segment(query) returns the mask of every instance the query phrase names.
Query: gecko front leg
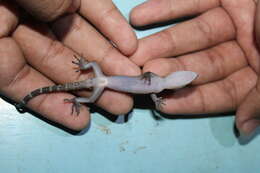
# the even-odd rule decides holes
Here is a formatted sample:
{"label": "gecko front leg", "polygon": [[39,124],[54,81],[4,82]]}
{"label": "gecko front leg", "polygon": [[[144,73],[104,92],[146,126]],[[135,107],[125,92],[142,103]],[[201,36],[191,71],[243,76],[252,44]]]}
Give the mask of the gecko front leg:
{"label": "gecko front leg", "polygon": [[69,99],[64,99],[64,102],[68,103],[72,103],[71,115],[72,114],[73,114],[75,109],[75,113],[76,112],[78,116],[80,112],[81,103],[92,103],[96,101],[101,94],[104,89],[104,87],[94,87],[94,90],[92,94],[89,98],[81,97],[76,97]]}
{"label": "gecko front leg", "polygon": [[145,72],[145,73],[141,75],[141,80],[143,80],[145,84],[151,85],[151,80],[152,78],[158,76],[154,73],[150,72]]}
{"label": "gecko front leg", "polygon": [[95,74],[96,77],[103,77],[104,75],[100,68],[96,62],[89,62],[82,57],[78,58],[75,54],[74,57],[76,60],[77,61],[72,61],[72,63],[78,66],[78,69],[75,71],[78,72],[84,70],[89,70],[87,69],[93,68],[93,70]]}

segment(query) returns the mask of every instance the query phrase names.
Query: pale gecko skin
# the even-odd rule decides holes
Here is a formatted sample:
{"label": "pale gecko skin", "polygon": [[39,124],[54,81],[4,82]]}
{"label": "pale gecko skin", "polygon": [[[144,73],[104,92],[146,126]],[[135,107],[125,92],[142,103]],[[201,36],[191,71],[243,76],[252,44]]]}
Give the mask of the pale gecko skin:
{"label": "pale gecko skin", "polygon": [[142,75],[133,77],[129,76],[105,76],[101,70],[98,64],[94,62],[87,62],[82,56],[80,59],[74,56],[77,60],[77,62],[73,61],[71,62],[75,64],[80,68],[76,71],[87,70],[92,68],[95,75],[95,78],[87,79],[82,81],[51,86],[40,88],[33,91],[23,98],[23,99],[20,103],[16,105],[17,111],[24,112],[23,107],[33,98],[39,95],[53,92],[72,91],[93,88],[92,94],[89,98],[81,97],[77,97],[70,99],[64,99],[65,102],[73,103],[72,108],[72,115],[75,110],[78,115],[80,112],[80,107],[81,103],[92,103],[96,101],[100,96],[105,88],[108,88],[117,91],[136,94],[151,94],[151,97],[155,104],[158,110],[162,109],[163,101],[161,97],[157,97],[155,93],[159,93],[165,89],[178,89],[184,87],[189,84],[198,76],[197,73],[190,71],[180,71],[174,72],[165,77],[161,77],[151,72],[147,72]]}

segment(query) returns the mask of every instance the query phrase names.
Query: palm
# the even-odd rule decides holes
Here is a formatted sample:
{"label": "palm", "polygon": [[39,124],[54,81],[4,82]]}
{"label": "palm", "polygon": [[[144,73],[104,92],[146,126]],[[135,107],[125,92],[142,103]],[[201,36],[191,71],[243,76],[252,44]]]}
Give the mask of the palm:
{"label": "palm", "polygon": [[[55,83],[63,83],[86,79],[91,73],[75,73],[75,66],[71,62],[73,59],[73,55],[82,54],[90,61],[96,61],[101,65],[102,69],[106,74],[113,75],[140,75],[140,69],[125,56],[133,53],[137,46],[137,40],[130,26],[114,5],[112,1],[102,0],[97,1],[87,0],[76,1],[66,0],[45,0],[44,2],[40,0],[19,0],[15,2],[5,1],[0,1],[0,79],[0,93],[17,101],[19,101],[34,89],[52,85]],[[82,107],[81,113],[76,117],[70,116],[71,104],[64,104],[64,98],[70,98],[74,97],[72,93],[53,93],[46,95],[42,95],[28,103],[28,107],[41,114],[47,118],[75,130],[80,130],[88,124],[90,117],[89,112],[86,107]],[[131,97],[125,94],[107,90],[103,94],[97,102],[97,105],[114,114],[122,114],[128,112],[132,107],[133,101]],[[48,24],[32,19],[26,14],[22,10],[18,12],[16,5],[24,6],[33,16],[46,20],[56,20]],[[29,24],[20,24],[21,16],[26,16],[24,22],[32,22]],[[88,93],[84,92],[76,93],[85,97]],[[65,10],[69,10],[70,14],[64,15]],[[79,5],[67,6],[73,2]],[[118,46],[115,48],[111,43]]]}
{"label": "palm", "polygon": [[256,2],[252,0],[218,0],[220,1],[204,0],[200,1],[190,0],[184,3],[180,0],[152,0],[134,9],[131,15],[132,23],[136,25],[142,25],[185,16],[201,14],[199,16],[158,33],[147,37],[140,40],[138,49],[131,59],[139,65],[144,65],[144,71],[151,71],[163,75],[178,70],[190,70],[199,73],[199,78],[193,83],[194,87],[184,89],[166,97],[166,105],[163,111],[170,114],[211,113],[224,112],[238,110],[236,120],[238,127],[247,133],[255,127],[256,123],[249,126],[244,123],[255,116],[253,107],[256,103],[256,99],[251,101],[251,106],[245,101],[251,90],[254,91],[258,78],[256,72],[259,72],[259,54],[254,43],[253,28],[256,6]]}

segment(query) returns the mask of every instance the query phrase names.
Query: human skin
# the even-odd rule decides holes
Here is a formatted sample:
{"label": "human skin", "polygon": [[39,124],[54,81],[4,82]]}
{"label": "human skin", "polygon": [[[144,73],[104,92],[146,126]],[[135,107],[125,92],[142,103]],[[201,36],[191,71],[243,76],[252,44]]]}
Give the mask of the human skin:
{"label": "human skin", "polygon": [[[251,134],[260,123],[260,82],[258,81],[259,75],[259,51],[260,25],[259,18],[260,20],[259,4],[257,12],[257,1],[251,0],[176,0],[149,0],[133,9],[130,16],[132,25],[140,26],[179,18],[187,16],[193,16],[195,17],[154,34],[141,39],[137,51],[129,58],[134,62],[143,67],[143,72],[150,71],[160,75],[165,75],[173,71],[182,70],[188,70],[196,72],[200,75],[193,83],[193,87],[179,91],[167,96],[163,112],[170,114],[198,114],[219,113],[232,111],[236,111],[236,125],[241,134],[247,135]],[[256,38],[254,34],[254,28],[256,31]]]}
{"label": "human skin", "polygon": [[[73,55],[83,55],[88,60],[97,62],[102,68],[105,74],[110,75],[129,75],[131,76],[140,75],[140,68],[126,57],[133,54],[137,47],[137,40],[135,35],[130,26],[111,1],[107,0],[101,0],[93,2],[92,0],[70,1],[72,0],[17,0],[16,3],[8,1],[0,1],[0,8],[0,93],[16,101],[20,101],[23,97],[35,89],[59,83],[65,83],[85,79],[93,75],[91,72],[83,73],[75,73],[75,66],[71,62],[73,59]],[[64,104],[64,99],[75,97],[70,93],[54,93],[40,96],[30,101],[28,107],[45,117],[62,125],[74,130],[80,130],[84,128],[88,125],[90,118],[90,114],[86,106],[81,107],[81,113],[77,116],[71,116],[71,104]],[[116,114],[122,114],[127,112],[132,108],[133,100],[129,95],[112,91],[106,90],[99,99],[96,104],[109,112]],[[18,7],[19,4],[29,12],[35,19],[31,17]],[[88,96],[89,92],[77,92],[79,96]]]}

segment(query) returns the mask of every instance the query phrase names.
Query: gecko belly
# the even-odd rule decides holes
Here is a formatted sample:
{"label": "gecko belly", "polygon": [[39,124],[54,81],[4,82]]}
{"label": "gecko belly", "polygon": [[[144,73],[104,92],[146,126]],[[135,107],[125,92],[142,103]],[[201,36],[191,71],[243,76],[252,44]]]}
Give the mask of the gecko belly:
{"label": "gecko belly", "polygon": [[110,76],[112,77],[107,77],[107,82],[108,80],[107,87],[108,88],[118,91],[124,92],[138,94],[160,93],[163,89],[161,86],[162,80],[161,78],[151,78],[151,80],[150,82],[140,78],[141,77],[135,77],[117,76]]}

